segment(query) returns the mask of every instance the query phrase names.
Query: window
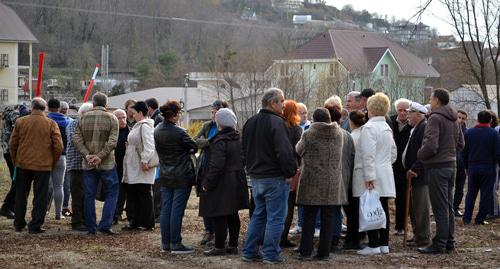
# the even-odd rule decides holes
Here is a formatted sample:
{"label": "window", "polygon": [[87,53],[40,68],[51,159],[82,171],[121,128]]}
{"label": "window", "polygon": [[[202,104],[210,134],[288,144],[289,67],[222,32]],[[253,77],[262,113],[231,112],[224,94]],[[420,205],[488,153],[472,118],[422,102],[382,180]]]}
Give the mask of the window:
{"label": "window", "polygon": [[0,92],[0,101],[8,101],[8,90],[6,89],[2,89]]}
{"label": "window", "polygon": [[6,67],[10,66],[8,64],[8,56],[10,55],[6,54],[0,54],[0,67]]}
{"label": "window", "polygon": [[334,64],[330,64],[329,67],[329,74],[332,78],[334,75],[335,68]]}
{"label": "window", "polygon": [[303,64],[300,64],[300,70],[303,70]]}
{"label": "window", "polygon": [[316,70],[316,64],[313,64],[313,70]]}
{"label": "window", "polygon": [[280,67],[280,75],[283,76],[288,76],[289,74],[289,65],[287,64],[281,64]]}
{"label": "window", "polygon": [[380,73],[381,77],[385,77],[384,78],[388,77],[389,73],[389,69],[388,64],[382,64],[380,67]]}

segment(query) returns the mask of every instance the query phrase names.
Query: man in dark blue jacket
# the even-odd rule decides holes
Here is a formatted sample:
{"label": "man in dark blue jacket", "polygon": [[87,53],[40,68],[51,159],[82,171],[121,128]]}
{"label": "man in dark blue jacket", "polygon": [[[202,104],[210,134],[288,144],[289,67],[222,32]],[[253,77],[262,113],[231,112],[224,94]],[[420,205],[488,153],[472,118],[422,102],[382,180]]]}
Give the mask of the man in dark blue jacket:
{"label": "man in dark blue jacket", "polygon": [[462,153],[464,164],[469,177],[468,184],[468,188],[465,205],[465,210],[463,218],[464,224],[469,224],[472,219],[472,215],[476,198],[480,191],[480,199],[479,210],[475,219],[475,224],[488,224],[485,219],[493,202],[493,189],[496,178],[497,165],[500,160],[500,136],[496,130],[490,128],[491,114],[487,111],[482,111],[478,113],[478,124],[473,128],[467,130],[465,134],[465,147]]}
{"label": "man in dark blue jacket", "polygon": [[[295,175],[297,167],[294,151],[289,141],[286,127],[281,115],[283,110],[284,94],[280,89],[272,88],[265,91],[262,101],[262,109],[245,123],[243,130],[242,142],[247,172],[252,182],[253,190],[252,194],[255,205],[255,209],[250,221],[244,245],[242,261],[259,261],[263,259],[265,263],[272,264],[282,262],[279,244],[284,225],[287,209],[289,186],[287,179]],[[259,245],[262,241],[263,258],[259,253]]]}

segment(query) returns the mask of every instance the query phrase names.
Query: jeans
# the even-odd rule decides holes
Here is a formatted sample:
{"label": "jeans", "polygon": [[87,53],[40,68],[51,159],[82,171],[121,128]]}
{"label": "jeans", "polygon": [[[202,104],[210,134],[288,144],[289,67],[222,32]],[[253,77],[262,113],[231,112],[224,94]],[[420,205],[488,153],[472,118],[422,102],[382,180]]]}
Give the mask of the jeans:
{"label": "jeans", "polygon": [[115,168],[108,170],[84,170],[84,189],[85,193],[84,202],[84,212],[85,224],[89,233],[95,233],[97,228],[96,221],[96,214],[95,203],[98,181],[101,180],[103,184],[102,185],[104,189],[105,197],[101,220],[98,229],[101,230],[109,230],[112,224],[118,196],[118,177]]}
{"label": "jeans", "polygon": [[26,225],[25,216],[27,208],[27,199],[31,188],[31,184],[33,181],[33,208],[31,213],[32,218],[28,226],[28,230],[36,230],[40,229],[44,222],[48,203],[48,195],[50,171],[36,171],[24,169],[17,167],[16,184],[15,213],[14,226],[18,229],[23,229]]}
{"label": "jeans", "polygon": [[[302,206],[298,206],[298,215],[297,226],[302,227],[303,223],[303,208]],[[320,209],[317,214],[316,219],[315,225],[315,229],[320,229],[321,225],[320,217],[321,209]]]}
{"label": "jeans", "polygon": [[439,168],[426,168],[425,173],[429,188],[429,195],[436,224],[436,236],[432,239],[433,243],[433,247],[443,250],[447,247],[451,248],[454,247],[454,222],[453,199],[454,186],[456,169],[456,165],[451,163],[449,167]]}
{"label": "jeans", "polygon": [[340,206],[332,206],[333,208],[333,220],[332,224],[333,226],[332,235],[334,239],[338,239],[341,237],[342,231],[342,226],[343,216],[341,208],[343,208]]}
{"label": "jeans", "polygon": [[55,207],[55,214],[56,218],[61,216],[64,194],[63,186],[66,169],[66,155],[61,155],[51,173],[51,177],[50,179],[51,183],[49,187],[49,203],[51,203],[53,197]]}
{"label": "jeans", "polygon": [[474,211],[474,205],[478,194],[480,191],[480,198],[479,209],[475,219],[475,223],[480,223],[484,221],[491,208],[493,204],[493,190],[497,175],[496,169],[481,169],[469,168],[469,176],[468,187],[465,204],[465,210],[463,218],[464,220],[469,221],[472,219],[473,209]]}
{"label": "jeans", "polygon": [[289,185],[283,177],[274,177],[276,178],[252,179],[253,186],[253,190],[252,194],[255,205],[255,209],[249,223],[243,251],[243,256],[249,258],[255,257],[259,255],[259,244],[263,242],[262,247],[264,259],[270,261],[274,261],[280,259],[280,254],[281,250],[279,244],[284,225],[287,209],[287,203],[289,192]]}
{"label": "jeans", "polygon": [[166,250],[169,249],[176,249],[182,246],[181,228],[185,210],[191,191],[191,187],[187,188],[174,188],[160,187],[162,202],[160,217],[161,243],[162,249]]}

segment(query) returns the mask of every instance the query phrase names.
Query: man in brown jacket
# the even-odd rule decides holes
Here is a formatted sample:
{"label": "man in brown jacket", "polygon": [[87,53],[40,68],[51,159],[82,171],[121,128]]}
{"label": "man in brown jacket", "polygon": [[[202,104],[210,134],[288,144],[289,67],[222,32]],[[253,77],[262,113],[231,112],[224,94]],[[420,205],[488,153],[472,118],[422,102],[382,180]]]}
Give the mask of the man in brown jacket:
{"label": "man in brown jacket", "polygon": [[427,247],[418,249],[419,252],[429,254],[445,253],[454,250],[454,226],[453,195],[456,170],[456,148],[463,149],[465,144],[462,131],[457,121],[458,115],[457,111],[448,104],[450,99],[449,92],[444,89],[436,89],[430,96],[431,112],[425,130],[422,145],[417,154],[418,159],[424,164],[425,178],[429,185],[429,194],[436,224],[436,234],[431,245]]}
{"label": "man in brown jacket", "polygon": [[46,103],[42,98],[34,98],[32,102],[32,111],[31,115],[17,119],[10,141],[10,153],[13,163],[16,167],[16,174],[15,178],[16,182],[15,217],[14,224],[16,232],[21,232],[26,225],[25,216],[27,203],[27,199],[32,181],[34,193],[32,215],[32,219],[28,226],[29,233],[37,234],[45,231],[40,227],[43,225],[48,205],[48,194],[50,173],[61,154],[63,150],[63,143],[58,125],[44,114]]}

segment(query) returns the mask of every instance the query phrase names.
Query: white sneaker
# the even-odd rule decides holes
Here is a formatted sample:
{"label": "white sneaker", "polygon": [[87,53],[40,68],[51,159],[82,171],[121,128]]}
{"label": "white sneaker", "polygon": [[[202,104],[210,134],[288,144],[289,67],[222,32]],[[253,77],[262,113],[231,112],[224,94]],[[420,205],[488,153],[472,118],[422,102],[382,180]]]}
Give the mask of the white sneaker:
{"label": "white sneaker", "polygon": [[301,233],[302,231],[302,227],[298,226],[295,226],[293,229],[289,230],[289,234],[292,235],[296,235]]}
{"label": "white sneaker", "polygon": [[381,254],[381,252],[380,247],[373,248],[366,246],[364,249],[357,251],[357,254],[362,255],[372,255]]}
{"label": "white sneaker", "polygon": [[342,231],[345,232],[347,231],[347,226],[343,224],[342,225]]}
{"label": "white sneaker", "polygon": [[389,254],[390,250],[389,252],[389,247],[387,246],[380,246],[380,252],[383,254]]}
{"label": "white sneaker", "polygon": [[319,238],[320,236],[320,229],[315,229],[314,238]]}

